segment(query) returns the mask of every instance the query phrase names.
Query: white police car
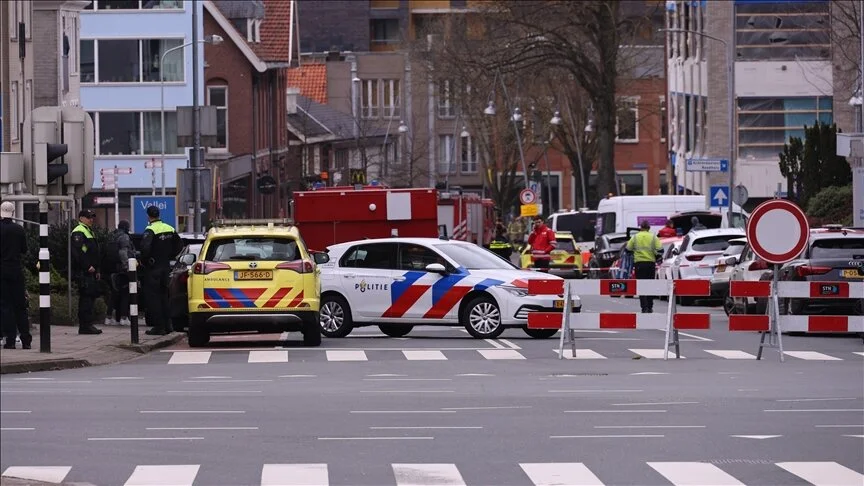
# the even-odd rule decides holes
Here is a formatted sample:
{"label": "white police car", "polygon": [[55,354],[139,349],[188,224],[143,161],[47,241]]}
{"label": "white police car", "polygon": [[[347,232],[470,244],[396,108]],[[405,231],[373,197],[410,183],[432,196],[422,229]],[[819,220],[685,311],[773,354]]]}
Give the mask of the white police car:
{"label": "white police car", "polygon": [[[527,281],[531,279],[560,279],[556,277],[523,270],[485,249],[471,243],[433,238],[385,238],[355,241],[328,246],[329,262],[321,265],[321,297],[320,318],[322,333],[328,337],[345,337],[354,327],[376,325],[388,336],[399,337],[408,334],[415,325],[445,325],[462,324],[474,338],[488,339],[498,337],[506,327],[521,327],[530,337],[547,338],[555,334],[555,330],[526,329],[528,311],[562,312],[564,303],[563,296],[527,296]],[[572,308],[575,313],[581,310],[581,301],[574,296]]]}

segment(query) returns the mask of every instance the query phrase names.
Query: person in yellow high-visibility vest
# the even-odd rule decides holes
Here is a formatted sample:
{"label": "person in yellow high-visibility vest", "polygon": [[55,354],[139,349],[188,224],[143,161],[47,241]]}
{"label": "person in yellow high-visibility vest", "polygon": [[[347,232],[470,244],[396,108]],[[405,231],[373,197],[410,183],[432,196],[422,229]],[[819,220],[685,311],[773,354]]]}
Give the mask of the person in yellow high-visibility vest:
{"label": "person in yellow high-visibility vest", "polygon": [[[662,250],[662,245],[658,237],[654,234],[650,232],[650,223],[646,220],[640,224],[640,231],[628,241],[626,248],[634,254],[634,260],[635,274],[637,279],[654,279],[656,270],[656,261]],[[642,313],[652,313],[654,296],[640,296],[640,302]]]}

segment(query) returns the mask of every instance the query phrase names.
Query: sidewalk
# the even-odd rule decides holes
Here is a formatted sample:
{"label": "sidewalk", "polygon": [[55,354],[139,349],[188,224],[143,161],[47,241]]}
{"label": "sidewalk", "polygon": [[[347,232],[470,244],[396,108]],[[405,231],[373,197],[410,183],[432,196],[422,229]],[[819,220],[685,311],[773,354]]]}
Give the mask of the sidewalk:
{"label": "sidewalk", "polygon": [[78,335],[76,326],[51,326],[51,353],[40,353],[40,330],[38,324],[31,332],[33,336],[32,349],[22,350],[19,342],[14,349],[0,349],[0,374],[76,368],[114,363],[129,360],[154,350],[172,345],[185,338],[185,333],[174,333],[163,336],[150,336],[145,334],[147,327],[139,325],[139,344],[131,345],[130,326],[98,326],[104,333],[97,335]]}

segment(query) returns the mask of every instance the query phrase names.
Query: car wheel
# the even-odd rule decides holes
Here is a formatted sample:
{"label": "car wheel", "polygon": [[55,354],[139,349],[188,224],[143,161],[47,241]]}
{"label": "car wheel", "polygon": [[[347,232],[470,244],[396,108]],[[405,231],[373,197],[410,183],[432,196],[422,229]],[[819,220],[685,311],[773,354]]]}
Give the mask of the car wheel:
{"label": "car wheel", "polygon": [[315,347],[320,346],[322,339],[321,332],[321,327],[317,321],[311,321],[306,324],[302,332],[303,338],[303,345],[307,347]]}
{"label": "car wheel", "polygon": [[546,339],[550,338],[555,335],[558,331],[558,329],[530,329],[526,327],[522,330],[529,336],[536,339]]}
{"label": "car wheel", "polygon": [[402,337],[408,334],[413,328],[413,326],[397,325],[378,325],[381,332],[391,337]]}
{"label": "car wheel", "polygon": [[353,329],[353,322],[350,308],[345,299],[338,295],[329,294],[322,297],[320,311],[320,324],[321,334],[329,338],[341,338],[347,336]]}
{"label": "car wheel", "polygon": [[727,295],[724,297],[723,306],[724,310],[727,316],[734,314],[737,314],[737,310],[735,302],[733,297]]}
{"label": "car wheel", "polygon": [[493,339],[497,337],[504,331],[500,309],[494,299],[488,296],[481,296],[474,299],[464,308],[461,321],[466,330],[474,337],[480,339]]}
{"label": "car wheel", "polygon": [[191,347],[202,347],[208,344],[210,339],[209,332],[200,325],[190,325],[188,328],[188,332],[187,336],[189,345]]}

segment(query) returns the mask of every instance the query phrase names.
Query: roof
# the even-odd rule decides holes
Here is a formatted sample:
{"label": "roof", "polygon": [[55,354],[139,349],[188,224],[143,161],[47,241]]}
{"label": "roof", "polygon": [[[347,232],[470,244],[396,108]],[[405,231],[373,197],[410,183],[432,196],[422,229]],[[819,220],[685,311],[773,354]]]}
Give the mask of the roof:
{"label": "roof", "polygon": [[271,0],[264,2],[264,18],[260,28],[260,42],[248,44],[263,61],[270,63],[290,63],[292,59],[292,39],[294,32],[292,21],[292,15],[294,11],[294,0]]}
{"label": "roof", "polygon": [[231,22],[212,1],[204,1],[205,11],[211,15],[223,31],[225,31],[229,38],[244,55],[253,67],[259,72],[266,72],[267,66],[249,46],[246,40],[234,27]]}
{"label": "roof", "polygon": [[[284,67],[294,60],[293,52],[297,49],[293,41],[295,35],[296,13],[294,0],[273,0],[265,2],[261,0],[243,1],[223,0],[204,1],[206,11],[211,14],[235,45],[239,48],[254,67],[260,72],[264,72],[269,67]],[[260,42],[251,42],[235,28],[232,19],[255,19],[260,21]]]}
{"label": "roof", "polygon": [[[353,117],[327,105],[319,103],[302,95],[298,95],[297,100],[298,113],[287,116],[289,130],[300,138],[306,138],[325,137],[329,140],[346,140],[355,138],[353,127],[355,122]],[[365,137],[383,137],[386,133],[386,126],[366,129]]]}
{"label": "roof", "polygon": [[316,63],[314,64],[304,64],[298,67],[287,70],[287,86],[299,88],[301,95],[323,105],[327,103],[327,68],[325,63]]}

